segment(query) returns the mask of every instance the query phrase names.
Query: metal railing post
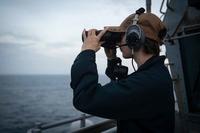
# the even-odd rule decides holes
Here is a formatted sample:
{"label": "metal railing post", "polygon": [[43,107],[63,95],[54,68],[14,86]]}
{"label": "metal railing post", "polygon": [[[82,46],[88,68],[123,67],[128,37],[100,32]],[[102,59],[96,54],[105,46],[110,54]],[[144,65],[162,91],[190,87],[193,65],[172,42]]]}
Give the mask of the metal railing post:
{"label": "metal railing post", "polygon": [[82,117],[80,121],[80,128],[82,128],[86,126],[86,114],[81,114],[81,118]]}

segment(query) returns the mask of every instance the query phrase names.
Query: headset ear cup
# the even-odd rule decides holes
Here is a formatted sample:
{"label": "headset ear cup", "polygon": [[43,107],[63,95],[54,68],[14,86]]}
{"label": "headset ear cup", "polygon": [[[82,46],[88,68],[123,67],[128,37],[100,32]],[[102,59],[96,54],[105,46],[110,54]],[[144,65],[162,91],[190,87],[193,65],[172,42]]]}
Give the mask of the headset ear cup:
{"label": "headset ear cup", "polygon": [[142,29],[139,25],[135,24],[137,25],[133,25],[129,26],[126,32],[126,40],[128,47],[132,49],[132,48],[136,50],[140,48],[141,46],[141,44],[145,43],[145,37],[144,33]]}

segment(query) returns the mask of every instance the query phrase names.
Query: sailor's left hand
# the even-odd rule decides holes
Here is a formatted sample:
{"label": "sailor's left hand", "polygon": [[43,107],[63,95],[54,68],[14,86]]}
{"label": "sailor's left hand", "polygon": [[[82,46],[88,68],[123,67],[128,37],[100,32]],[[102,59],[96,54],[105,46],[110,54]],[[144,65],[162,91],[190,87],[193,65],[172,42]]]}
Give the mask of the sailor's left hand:
{"label": "sailor's left hand", "polygon": [[103,35],[104,35],[107,30],[107,28],[105,28],[105,29],[101,31],[97,36],[96,33],[96,29],[92,29],[88,30],[88,33],[86,37],[86,31],[84,30],[82,34],[83,34],[83,39],[84,41],[82,46],[81,51],[87,50],[91,49],[89,50],[94,50],[96,52],[100,49],[101,45],[100,40]]}

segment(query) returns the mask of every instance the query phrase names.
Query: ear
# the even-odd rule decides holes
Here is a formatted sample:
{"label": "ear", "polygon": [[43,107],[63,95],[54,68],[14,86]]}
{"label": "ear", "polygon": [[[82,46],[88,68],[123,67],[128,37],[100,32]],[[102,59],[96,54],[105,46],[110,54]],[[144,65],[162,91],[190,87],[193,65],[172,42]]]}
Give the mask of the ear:
{"label": "ear", "polygon": [[160,30],[158,34],[158,36],[161,40],[162,39],[166,36],[167,30],[168,29],[164,28]]}

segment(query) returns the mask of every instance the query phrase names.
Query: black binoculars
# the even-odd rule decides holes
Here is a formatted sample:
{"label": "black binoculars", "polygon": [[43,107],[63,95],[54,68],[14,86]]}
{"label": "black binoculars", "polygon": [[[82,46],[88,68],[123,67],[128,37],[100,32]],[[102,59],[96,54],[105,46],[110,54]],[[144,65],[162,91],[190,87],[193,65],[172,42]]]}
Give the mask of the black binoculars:
{"label": "black binoculars", "polygon": [[[102,42],[104,43],[100,46],[107,48],[111,48],[116,47],[116,45],[120,43],[122,38],[125,33],[126,32],[114,32],[108,31],[101,37],[100,42]],[[96,36],[97,35],[103,30],[97,30],[96,32]],[[84,41],[83,34],[82,36],[82,41]],[[86,30],[86,37],[88,33]]]}

